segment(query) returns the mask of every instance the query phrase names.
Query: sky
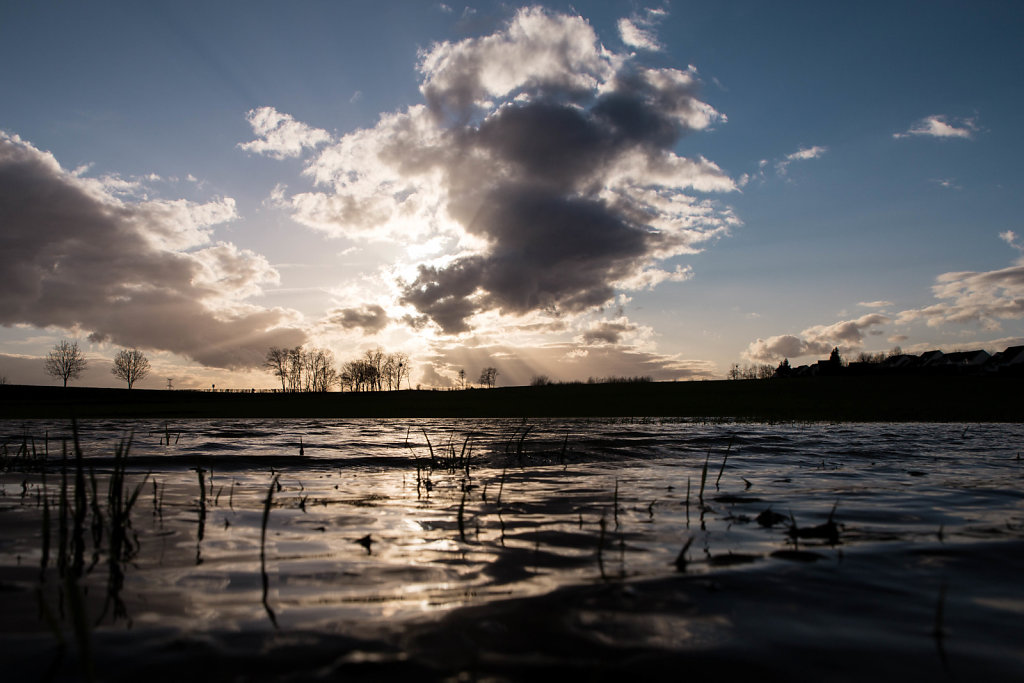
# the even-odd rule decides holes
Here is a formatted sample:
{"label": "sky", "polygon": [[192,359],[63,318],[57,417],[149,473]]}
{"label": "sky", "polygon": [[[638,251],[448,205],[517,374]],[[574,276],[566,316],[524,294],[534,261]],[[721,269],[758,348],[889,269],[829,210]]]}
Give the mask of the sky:
{"label": "sky", "polygon": [[732,364],[814,363],[836,345],[848,360],[864,352],[988,349],[1024,344],[1024,124],[1023,4],[1016,2],[584,2],[539,4],[394,2],[40,2],[0,5],[0,292],[0,379],[19,384],[59,384],[43,372],[43,358],[60,339],[77,339],[90,364],[74,385],[121,386],[109,367],[118,349],[138,347],[153,364],[142,388],[273,387],[279,382],[261,366],[269,347],[326,347],[342,363],[377,347],[411,357],[410,386],[444,387],[496,366],[498,386],[526,384],[539,375],[555,380],[644,375],[660,380],[723,379]]}

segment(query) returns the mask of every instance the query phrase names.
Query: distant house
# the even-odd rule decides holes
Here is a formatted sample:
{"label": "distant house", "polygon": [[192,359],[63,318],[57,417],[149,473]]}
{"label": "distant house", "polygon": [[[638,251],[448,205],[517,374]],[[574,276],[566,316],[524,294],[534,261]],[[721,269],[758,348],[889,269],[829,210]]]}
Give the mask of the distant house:
{"label": "distant house", "polygon": [[990,359],[991,355],[987,352],[983,350],[974,350],[976,351],[956,352],[944,355],[940,365],[955,367],[980,367]]}
{"label": "distant house", "polygon": [[939,350],[929,351],[919,356],[904,354],[890,356],[880,361],[856,361],[844,366],[837,362],[838,353],[834,352],[835,358],[793,368],[786,374],[776,373],[775,377],[804,377],[838,375],[857,376],[951,375],[970,374],[994,374],[1024,376],[1024,345],[1009,348],[995,354],[990,354],[984,350],[979,350],[945,353]]}
{"label": "distant house", "polygon": [[985,363],[985,370],[988,372],[1003,372],[1024,373],[1024,346],[1013,346],[1006,349],[991,356]]}
{"label": "distant house", "polygon": [[888,370],[903,371],[919,366],[921,363],[921,357],[905,354],[901,354],[888,357],[881,365]]}

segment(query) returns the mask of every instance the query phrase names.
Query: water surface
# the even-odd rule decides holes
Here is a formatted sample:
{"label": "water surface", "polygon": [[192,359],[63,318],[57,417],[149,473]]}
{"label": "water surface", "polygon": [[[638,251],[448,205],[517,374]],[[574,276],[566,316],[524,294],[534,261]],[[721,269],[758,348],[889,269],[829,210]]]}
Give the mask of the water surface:
{"label": "water surface", "polygon": [[[77,425],[87,500],[80,571],[62,579],[58,550],[62,451],[74,456],[74,436],[67,422],[0,422],[0,442],[6,468],[0,483],[0,575],[8,600],[0,622],[5,651],[30,670],[61,652],[52,674],[74,678],[82,664],[69,600],[80,589],[96,664],[108,680],[135,675],[152,656],[167,657],[168,679],[209,658],[246,669],[246,652],[269,651],[298,678],[366,671],[370,677],[472,673],[519,677],[539,668],[638,670],[671,662],[714,667],[744,663],[781,678],[794,675],[794,655],[808,676],[835,673],[830,653],[883,652],[893,680],[903,670],[946,675],[982,671],[997,677],[1024,663],[1017,625],[1024,611],[1019,584],[1024,526],[1020,424],[760,424],[674,420],[316,420],[90,421]],[[124,491],[140,491],[130,514],[129,553],[111,562],[109,495],[117,445],[129,442]],[[864,674],[868,663],[853,657],[842,670]],[[73,508],[74,458],[64,465]],[[127,641],[138,656],[113,655]],[[277,677],[271,669],[255,669],[249,677]]]}

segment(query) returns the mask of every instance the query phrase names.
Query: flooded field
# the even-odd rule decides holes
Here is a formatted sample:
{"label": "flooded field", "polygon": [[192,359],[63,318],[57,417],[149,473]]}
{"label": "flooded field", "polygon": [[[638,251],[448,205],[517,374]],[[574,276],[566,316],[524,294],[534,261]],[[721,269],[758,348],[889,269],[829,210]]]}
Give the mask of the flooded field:
{"label": "flooded field", "polygon": [[1024,667],[1024,588],[1024,426],[999,424],[760,424],[674,420],[294,420],[88,421],[73,427],[68,422],[0,421],[0,591],[0,651],[15,680],[177,680],[190,675],[207,680],[520,679],[554,671],[596,679],[642,674],[660,678],[741,673],[767,680],[1013,679]]}

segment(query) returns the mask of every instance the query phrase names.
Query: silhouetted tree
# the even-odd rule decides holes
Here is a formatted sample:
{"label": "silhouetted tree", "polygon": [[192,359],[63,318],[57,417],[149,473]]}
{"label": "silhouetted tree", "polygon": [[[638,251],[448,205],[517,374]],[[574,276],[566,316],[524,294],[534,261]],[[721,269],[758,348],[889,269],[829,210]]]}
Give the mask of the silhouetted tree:
{"label": "silhouetted tree", "polygon": [[282,392],[287,390],[286,384],[289,371],[289,349],[277,347],[271,347],[267,353],[263,366],[268,369],[276,376],[280,378],[281,382]]}
{"label": "silhouetted tree", "polygon": [[295,392],[301,391],[303,378],[303,364],[304,360],[302,346],[297,346],[288,350],[288,358],[287,362],[288,370],[287,376],[288,384],[288,391]]}
{"label": "silhouetted tree", "polygon": [[338,373],[335,367],[333,353],[327,349],[313,348],[303,352],[303,361],[302,366],[304,378],[303,385],[305,391],[318,392],[328,392],[339,380]]}
{"label": "silhouetted tree", "polygon": [[77,341],[70,342],[66,339],[56,344],[45,360],[44,367],[47,374],[63,380],[63,386],[66,387],[69,379],[77,379],[88,364],[84,355],[79,349]]}
{"label": "silhouetted tree", "polygon": [[465,389],[466,385],[466,374],[464,369],[460,369],[458,373],[458,378],[459,384],[461,389]]}
{"label": "silhouetted tree", "polygon": [[380,347],[366,351],[362,357],[343,363],[340,371],[336,376],[336,381],[345,390],[354,392],[365,391],[399,390],[403,380],[408,380],[411,367],[408,355],[404,353],[385,353]]}
{"label": "silhouetted tree", "polygon": [[479,382],[482,385],[489,388],[493,388],[495,384],[498,373],[497,369],[493,367],[486,367],[481,372]]}
{"label": "silhouetted tree", "polygon": [[135,383],[148,375],[150,370],[150,363],[143,353],[135,348],[132,349],[123,349],[115,356],[110,373],[127,382],[128,389],[132,389]]}
{"label": "silhouetted tree", "polygon": [[371,391],[376,388],[378,381],[376,368],[368,361],[364,358],[351,361],[345,363],[342,368],[340,379],[343,388],[347,387],[351,391]]}
{"label": "silhouetted tree", "polygon": [[385,352],[379,347],[372,350],[367,350],[364,355],[364,362],[370,367],[368,377],[372,383],[371,390],[381,391],[383,387],[384,377]]}
{"label": "silhouetted tree", "polygon": [[787,377],[791,374],[792,370],[788,358],[784,358],[784,359],[779,365],[776,369],[774,373],[776,377]]}
{"label": "silhouetted tree", "polygon": [[399,389],[403,378],[407,377],[409,372],[409,358],[407,354],[401,353],[393,353],[389,354],[385,354],[382,367],[382,377],[384,385],[390,390],[395,390]]}
{"label": "silhouetted tree", "polygon": [[546,375],[541,374],[533,376],[530,383],[531,386],[545,386],[551,384],[550,378]]}
{"label": "silhouetted tree", "polygon": [[828,361],[829,365],[833,367],[837,368],[842,366],[842,359],[838,349],[838,347],[834,347],[831,352]]}

